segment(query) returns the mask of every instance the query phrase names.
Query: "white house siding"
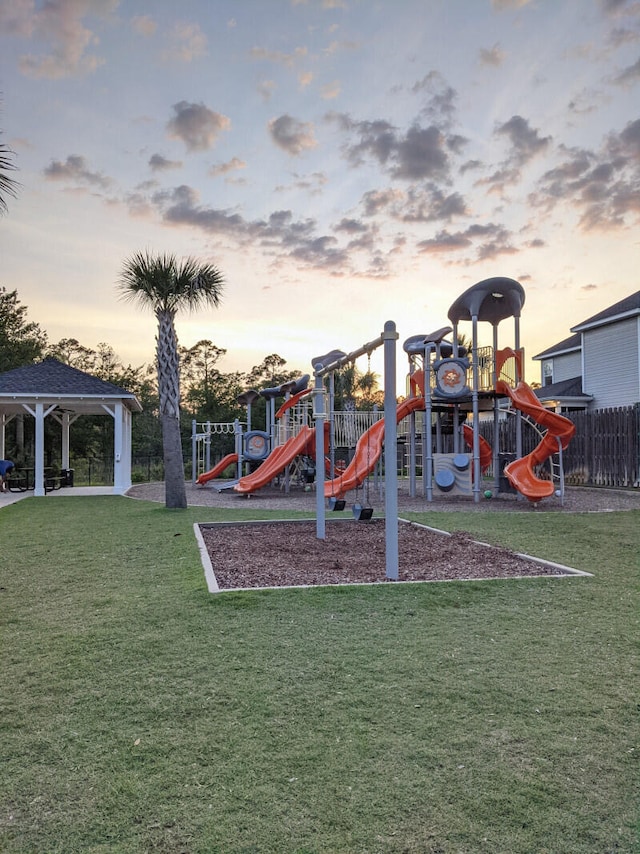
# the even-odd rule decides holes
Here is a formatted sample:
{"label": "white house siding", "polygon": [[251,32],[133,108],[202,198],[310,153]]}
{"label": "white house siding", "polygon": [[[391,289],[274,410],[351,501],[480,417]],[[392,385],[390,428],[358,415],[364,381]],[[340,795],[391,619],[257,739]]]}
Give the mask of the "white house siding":
{"label": "white house siding", "polygon": [[581,376],[582,372],[582,360],[580,351],[577,351],[553,357],[553,382],[555,383]]}
{"label": "white house siding", "polygon": [[584,361],[583,390],[594,397],[591,407],[596,409],[630,405],[640,401],[640,318],[635,317],[630,319],[591,330],[586,330],[583,334],[583,357]]}

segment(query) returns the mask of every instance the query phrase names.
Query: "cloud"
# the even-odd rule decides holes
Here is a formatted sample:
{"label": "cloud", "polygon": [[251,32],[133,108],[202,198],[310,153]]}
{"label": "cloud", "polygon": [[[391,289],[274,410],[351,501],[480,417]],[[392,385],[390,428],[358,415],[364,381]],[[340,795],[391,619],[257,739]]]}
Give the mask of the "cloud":
{"label": "cloud", "polygon": [[491,0],[492,6],[495,10],[501,11],[513,9],[519,9],[525,7],[532,0]]}
{"label": "cloud", "polygon": [[317,143],[314,137],[312,124],[299,121],[286,114],[270,121],[268,127],[272,139],[276,145],[292,156],[297,156],[305,151],[316,147]]}
{"label": "cloud", "polygon": [[438,71],[431,71],[423,78],[412,86],[410,91],[414,94],[425,94],[427,99],[420,113],[420,117],[429,123],[434,124],[444,130],[452,127],[456,112],[457,94],[456,90],[448,84],[444,77]]}
{"label": "cloud", "polygon": [[525,164],[546,149],[551,144],[551,137],[540,137],[538,131],[532,128],[527,120],[518,115],[514,115],[511,119],[495,128],[494,134],[506,136],[511,144],[510,160],[520,166]]}
{"label": "cloud", "polygon": [[464,142],[461,137],[449,137],[436,126],[422,127],[416,123],[403,134],[385,120],[355,122],[347,114],[329,114],[328,119],[334,121],[356,141],[345,144],[343,151],[348,161],[354,166],[361,166],[367,158],[371,158],[384,168],[392,178],[411,181],[420,181],[426,179],[448,180],[450,168],[449,148],[458,149]]}
{"label": "cloud", "polygon": [[473,186],[478,187],[486,186],[488,194],[494,194],[502,197],[510,186],[516,185],[520,181],[521,173],[519,169],[507,166],[494,170],[488,177],[478,179]]}
{"label": "cloud", "polygon": [[216,164],[210,168],[208,174],[213,177],[216,177],[220,175],[226,175],[234,171],[245,169],[247,165],[246,162],[234,156],[231,160],[224,163]]}
{"label": "cloud", "polygon": [[27,38],[33,35],[36,24],[36,16],[33,0],[13,0],[13,2],[8,2],[0,4],[0,28],[4,34],[18,36]]}
{"label": "cloud", "polygon": [[462,176],[468,171],[473,171],[482,168],[483,165],[481,160],[476,159],[472,159],[467,161],[461,165],[459,171]]}
{"label": "cloud", "polygon": [[262,80],[258,85],[258,91],[264,101],[269,101],[276,87],[275,81],[271,80]]}
{"label": "cloud", "polygon": [[320,93],[322,99],[326,100],[330,100],[334,99],[340,95],[341,91],[341,86],[339,81],[332,81],[334,82],[325,85],[321,88]]}
{"label": "cloud", "polygon": [[369,230],[368,226],[360,221],[352,218],[343,218],[334,230],[338,232],[343,231],[349,234],[360,234]]}
{"label": "cloud", "polygon": [[361,166],[367,157],[371,157],[381,165],[385,165],[391,156],[396,144],[397,129],[386,120],[360,121],[354,121],[349,115],[342,113],[329,113],[327,119],[336,123],[345,133],[358,138],[356,142],[344,144],[344,152],[347,159],[353,166]]}
{"label": "cloud", "polygon": [[612,83],[618,85],[631,85],[639,81],[640,81],[640,58],[633,65],[629,66],[612,78]]}
{"label": "cloud", "polygon": [[148,15],[136,16],[131,19],[131,25],[133,30],[144,37],[150,37],[156,33],[158,25],[156,21]]}
{"label": "cloud", "polygon": [[614,16],[623,10],[628,0],[600,0],[600,5],[605,14]]}
{"label": "cloud", "polygon": [[462,195],[457,192],[446,194],[434,184],[424,190],[411,189],[408,193],[405,201],[401,208],[399,218],[404,222],[424,223],[438,221],[449,221],[454,218],[468,214],[466,203]]}
{"label": "cloud", "polygon": [[172,161],[157,153],[155,153],[150,158],[148,162],[153,172],[159,172],[172,170],[180,168],[184,165],[182,161]]}
{"label": "cloud", "polygon": [[363,217],[372,217],[382,215],[405,224],[417,224],[441,221],[448,221],[468,214],[466,202],[459,192],[446,193],[434,183],[423,186],[410,187],[407,191],[396,190],[370,191],[365,193],[360,202]]}
{"label": "cloud", "polygon": [[353,41],[342,41],[334,40],[323,51],[328,55],[334,55],[341,51],[352,51],[358,49],[358,43]]}
{"label": "cloud", "polygon": [[462,232],[452,234],[445,230],[437,233],[436,237],[420,241],[417,245],[418,252],[421,254],[434,254],[454,252],[469,248],[472,244],[471,240]]}
{"label": "cloud", "polygon": [[300,175],[297,173],[293,173],[294,180],[292,184],[288,186],[284,185],[278,185],[275,189],[276,192],[284,192],[292,188],[298,191],[302,190],[310,193],[310,195],[320,195],[323,187],[327,184],[328,180],[326,173],[322,172],[315,172],[308,175]]}
{"label": "cloud", "polygon": [[403,193],[399,190],[389,188],[385,190],[375,190],[366,192],[361,201],[363,211],[365,216],[375,216],[384,212],[392,206],[403,201],[405,197]]}
{"label": "cloud", "polygon": [[177,22],[170,33],[170,45],[163,53],[164,61],[189,63],[207,54],[207,37],[198,24],[183,22]]}
{"label": "cloud", "polygon": [[304,90],[306,88],[310,85],[314,78],[313,72],[308,71],[306,72],[301,72],[298,76],[298,81],[300,89]]}
{"label": "cloud", "polygon": [[408,130],[405,136],[396,142],[396,164],[392,172],[394,177],[412,180],[418,180],[428,177],[445,177],[449,164],[445,146],[446,140],[440,130],[434,126],[426,128],[415,126]]}
{"label": "cloud", "polygon": [[602,231],[623,228],[640,221],[640,118],[627,124],[622,131],[609,133],[598,151],[562,147],[558,150],[563,159],[559,164],[542,175],[529,199],[531,205],[548,211],[561,204],[568,204],[579,213],[578,226],[585,231],[598,230]]}
{"label": "cloud", "polygon": [[577,115],[584,115],[595,112],[598,108],[603,99],[602,93],[592,89],[584,88],[574,96],[568,104],[567,107],[570,112]]}
{"label": "cloud", "polygon": [[[201,204],[199,193],[188,185],[182,185],[171,190],[162,190],[151,195],[148,202],[169,226],[195,228],[209,235],[213,235],[233,241],[238,247],[267,249],[275,265],[286,259],[302,266],[322,270],[333,276],[364,275],[380,277],[388,274],[387,266],[377,241],[372,240],[373,230],[368,225],[358,229],[353,223],[343,219],[332,235],[319,232],[317,222],[311,218],[296,220],[291,210],[286,209],[274,211],[265,219],[249,221],[237,212],[209,207]],[[146,213],[143,195],[138,194],[131,198],[141,215]],[[347,238],[346,245],[341,245],[339,239],[343,235]],[[356,255],[360,260],[356,264]]]}
{"label": "cloud", "polygon": [[90,171],[85,157],[78,155],[69,155],[65,161],[53,160],[44,170],[45,177],[49,180],[71,182],[77,184],[82,184],[105,189],[111,186],[113,181],[102,173]]}
{"label": "cloud", "polygon": [[[452,233],[446,230],[439,231],[434,238],[421,241],[416,245],[420,254],[448,254],[465,252],[475,246],[475,261],[484,261],[493,259],[506,254],[516,254],[519,250],[511,244],[511,233],[501,224],[490,223],[472,225],[463,230]],[[468,263],[466,256],[463,263]]]}
{"label": "cloud", "polygon": [[296,48],[293,53],[285,53],[277,51],[273,51],[265,48],[255,47],[250,50],[250,57],[255,60],[267,61],[290,68],[298,61],[306,57],[308,53],[307,47]]}
{"label": "cloud", "polygon": [[518,184],[522,176],[521,169],[536,157],[550,149],[552,137],[541,137],[538,131],[530,126],[529,122],[519,115],[515,115],[505,123],[496,125],[493,135],[506,137],[510,145],[506,159],[497,166],[489,176],[478,179],[475,183],[476,187],[487,187],[487,193],[503,196],[508,188]]}
{"label": "cloud", "polygon": [[167,123],[168,137],[182,140],[189,151],[200,151],[212,148],[221,132],[227,130],[232,126],[229,118],[210,109],[202,103],[197,104],[182,101],[173,105],[174,117]]}
{"label": "cloud", "polygon": [[480,48],[480,64],[484,66],[494,67],[498,67],[502,65],[506,57],[506,55],[497,42],[492,48],[488,49]]}
{"label": "cloud", "polygon": [[610,45],[616,48],[626,44],[639,42],[640,38],[640,33],[636,30],[624,27],[620,27],[612,29],[608,37],[608,41]]}
{"label": "cloud", "polygon": [[15,0],[11,3],[4,3],[0,8],[0,26],[4,32],[42,42],[46,50],[40,54],[24,54],[19,61],[19,69],[26,77],[56,79],[91,74],[104,62],[92,51],[99,41],[94,33],[84,25],[83,21],[90,14],[107,15],[118,7],[119,0],[103,0],[96,2],[89,0],[58,0],[41,4],[41,8],[37,8],[32,0]]}

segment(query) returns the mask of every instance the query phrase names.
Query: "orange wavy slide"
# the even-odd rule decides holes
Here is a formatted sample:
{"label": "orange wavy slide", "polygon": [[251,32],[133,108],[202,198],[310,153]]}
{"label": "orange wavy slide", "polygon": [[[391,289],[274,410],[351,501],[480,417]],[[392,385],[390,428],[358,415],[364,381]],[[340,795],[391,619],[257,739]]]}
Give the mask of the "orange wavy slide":
{"label": "orange wavy slide", "polygon": [[528,383],[520,382],[514,389],[501,379],[495,388],[498,393],[509,397],[516,408],[528,415],[547,431],[532,453],[510,463],[505,467],[504,472],[513,487],[531,501],[535,502],[554,495],[554,485],[552,481],[539,479],[535,474],[533,469],[558,451],[558,439],[565,450],[575,433],[575,426],[569,419],[543,407]]}
{"label": "orange wavy slide", "polygon": [[210,470],[200,475],[196,480],[196,484],[202,485],[219,476],[229,465],[237,463],[238,459],[238,455],[235,453],[230,453],[223,458],[219,463]]}
{"label": "orange wavy slide", "polygon": [[286,468],[298,455],[303,454],[313,455],[315,450],[315,429],[304,425],[300,432],[276,448],[253,473],[239,479],[238,483],[233,487],[234,491],[243,494],[250,494],[265,486]]}
{"label": "orange wavy slide", "polygon": [[[325,481],[324,492],[326,498],[341,497],[347,492],[358,487],[374,469],[376,463],[381,455],[384,442],[384,419],[381,419],[364,432],[357,442],[353,458],[342,474],[330,481]],[[396,413],[396,422],[398,423],[412,412],[425,409],[425,400],[421,397],[406,399],[398,405]]]}

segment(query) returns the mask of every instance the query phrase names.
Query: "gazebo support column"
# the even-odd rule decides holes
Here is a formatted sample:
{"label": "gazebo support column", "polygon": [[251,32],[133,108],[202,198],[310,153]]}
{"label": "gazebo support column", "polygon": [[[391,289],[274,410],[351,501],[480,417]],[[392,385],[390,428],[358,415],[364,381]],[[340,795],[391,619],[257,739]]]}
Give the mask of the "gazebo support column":
{"label": "gazebo support column", "polygon": [[24,407],[35,419],[35,482],[34,495],[38,497],[45,497],[44,464],[44,420],[51,412],[55,410],[55,405],[48,407],[45,412],[44,404],[37,402],[34,409],[25,404]]}
{"label": "gazebo support column", "polygon": [[104,405],[103,408],[114,418],[114,494],[124,494],[131,486],[131,413],[122,403],[118,402],[111,406]]}
{"label": "gazebo support column", "polygon": [[69,457],[69,444],[70,420],[70,416],[68,412],[64,412],[62,415],[61,428],[61,467],[64,469],[69,469],[70,458]]}

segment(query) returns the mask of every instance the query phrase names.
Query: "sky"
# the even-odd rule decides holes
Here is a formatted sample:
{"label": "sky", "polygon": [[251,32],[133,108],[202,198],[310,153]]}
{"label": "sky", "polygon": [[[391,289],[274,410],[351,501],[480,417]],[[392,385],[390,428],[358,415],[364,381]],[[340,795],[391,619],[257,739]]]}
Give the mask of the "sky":
{"label": "sky", "polygon": [[[520,331],[530,381],[539,380],[539,366],[529,358],[570,335],[569,328],[638,290],[640,187],[640,1],[631,0],[181,0],[0,0],[0,141],[12,148],[19,190],[0,222],[0,286],[14,290],[52,342],[73,337],[89,348],[108,342],[126,364],[151,363],[155,353],[155,318],[120,298],[117,279],[125,261],[137,252],[170,253],[216,265],[226,278],[221,307],[177,316],[178,340],[186,347],[206,338],[227,351],[219,369],[248,371],[273,352],[285,358],[290,370],[310,371],[312,358],[337,348],[349,352],[378,337],[388,319],[396,323],[400,341],[446,326],[449,307],[465,289],[490,276],[518,279],[526,291]],[[514,345],[512,321],[499,324],[499,345]],[[491,342],[491,327],[480,330],[482,342]],[[404,371],[405,355],[398,349],[399,373]]]}

